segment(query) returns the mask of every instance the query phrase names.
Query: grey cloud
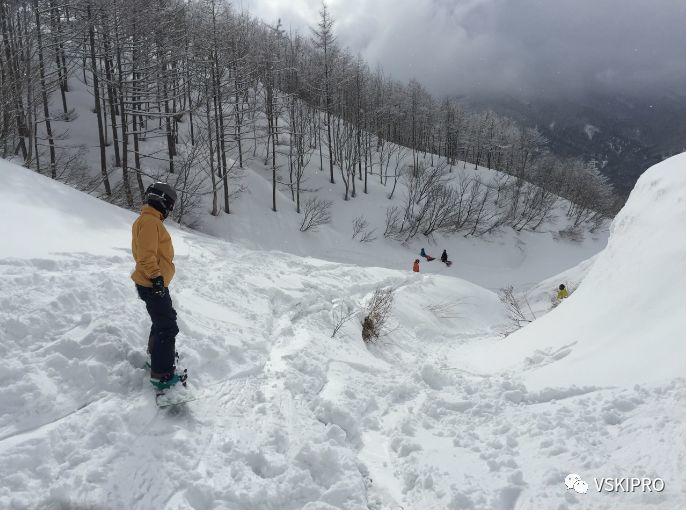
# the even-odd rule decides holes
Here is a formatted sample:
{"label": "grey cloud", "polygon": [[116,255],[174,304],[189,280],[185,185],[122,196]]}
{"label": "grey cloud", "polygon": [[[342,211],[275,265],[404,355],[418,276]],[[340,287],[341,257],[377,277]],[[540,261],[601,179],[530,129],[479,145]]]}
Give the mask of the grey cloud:
{"label": "grey cloud", "polygon": [[[685,62],[685,3],[681,0],[333,0],[328,3],[336,21],[336,30],[341,43],[362,54],[374,69],[378,61],[390,75],[400,80],[416,77],[437,95],[483,92],[519,94],[574,94],[599,89],[629,93],[684,92]],[[304,31],[316,22],[320,2],[316,0],[243,0],[242,6],[268,22],[280,17],[286,25]]]}

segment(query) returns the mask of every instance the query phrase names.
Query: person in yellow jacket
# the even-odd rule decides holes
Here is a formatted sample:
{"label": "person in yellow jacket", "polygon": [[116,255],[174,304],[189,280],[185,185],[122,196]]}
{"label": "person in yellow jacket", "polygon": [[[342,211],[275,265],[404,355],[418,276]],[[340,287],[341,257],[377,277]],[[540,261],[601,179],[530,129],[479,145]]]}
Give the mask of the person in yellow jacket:
{"label": "person in yellow jacket", "polygon": [[171,236],[164,226],[163,221],[173,209],[177,195],[173,188],[166,183],[156,182],[147,188],[140,214],[132,226],[132,252],[135,263],[135,269],[131,276],[135,284],[140,299],[144,301],[152,323],[148,343],[148,351],[150,355],[150,373],[151,383],[160,390],[168,388],[183,380],[175,371],[175,338],[179,331],[176,320],[177,314],[173,307],[168,287],[175,273],[174,252]]}
{"label": "person in yellow jacket", "polygon": [[560,284],[558,289],[557,298],[559,301],[568,297],[570,295],[569,294],[565,285],[564,284]]}

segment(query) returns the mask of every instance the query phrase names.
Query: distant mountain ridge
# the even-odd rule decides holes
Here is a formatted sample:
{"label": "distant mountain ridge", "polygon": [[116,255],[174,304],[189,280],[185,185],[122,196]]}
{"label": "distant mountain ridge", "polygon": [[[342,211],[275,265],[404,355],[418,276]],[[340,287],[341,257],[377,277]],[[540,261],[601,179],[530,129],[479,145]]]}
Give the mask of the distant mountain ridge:
{"label": "distant mountain ridge", "polygon": [[582,97],[538,98],[525,99],[514,96],[486,97],[459,97],[460,101],[470,109],[491,109],[500,114],[508,116],[527,126],[537,127],[548,140],[550,150],[558,155],[598,160],[600,170],[610,179],[619,195],[627,196],[642,172],[649,167],[673,155],[685,151],[685,95],[665,93],[653,98],[640,98],[606,92],[599,92]]}

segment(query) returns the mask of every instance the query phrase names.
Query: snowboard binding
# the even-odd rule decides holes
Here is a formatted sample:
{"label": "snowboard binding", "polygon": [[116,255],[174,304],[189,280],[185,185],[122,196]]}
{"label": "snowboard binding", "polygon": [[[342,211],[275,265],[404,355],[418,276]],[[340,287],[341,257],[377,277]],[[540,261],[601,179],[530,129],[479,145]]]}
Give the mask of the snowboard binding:
{"label": "snowboard binding", "polygon": [[[157,395],[163,395],[165,391],[173,387],[179,383],[183,386],[187,387],[188,372],[186,368],[181,372],[177,372],[177,368],[179,361],[179,356],[178,352],[175,352],[175,365],[171,373],[163,378],[151,378],[150,381],[153,386],[157,389],[156,391]],[[150,368],[150,364],[148,362],[146,367]]]}

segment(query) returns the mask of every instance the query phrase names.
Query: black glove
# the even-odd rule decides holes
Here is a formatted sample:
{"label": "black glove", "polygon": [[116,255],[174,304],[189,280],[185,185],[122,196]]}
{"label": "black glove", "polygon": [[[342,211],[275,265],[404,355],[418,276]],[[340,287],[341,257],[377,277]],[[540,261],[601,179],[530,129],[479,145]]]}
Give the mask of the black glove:
{"label": "black glove", "polygon": [[152,284],[153,294],[161,298],[165,297],[166,293],[166,290],[164,286],[164,281],[162,276],[159,276],[152,279]]}

